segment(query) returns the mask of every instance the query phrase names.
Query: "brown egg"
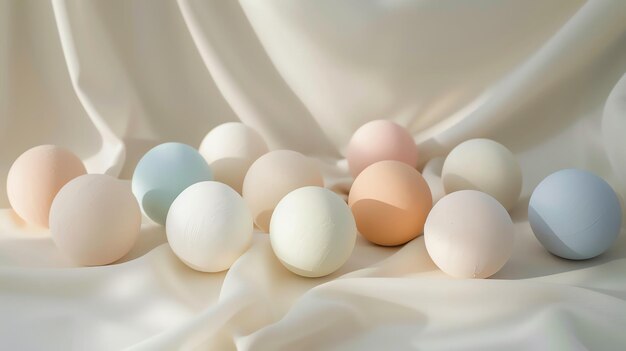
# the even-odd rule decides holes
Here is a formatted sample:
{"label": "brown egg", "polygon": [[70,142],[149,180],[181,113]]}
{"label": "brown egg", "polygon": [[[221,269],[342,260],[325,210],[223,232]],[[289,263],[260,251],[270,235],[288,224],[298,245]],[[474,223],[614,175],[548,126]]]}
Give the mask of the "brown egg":
{"label": "brown egg", "polygon": [[50,207],[54,198],[61,188],[71,180],[86,173],[85,167],[80,159],[70,151],[58,146],[50,145],[41,145],[29,149],[17,158],[9,170],[7,181],[7,195],[10,203],[15,212],[27,222],[48,228]]}
{"label": "brown egg", "polygon": [[368,240],[374,243],[385,246],[393,246],[403,244],[422,234],[426,218],[432,206],[432,197],[430,189],[421,174],[414,168],[402,162],[388,160],[375,163],[368,167],[359,174],[355,180],[350,191],[348,202],[356,221],[359,232]]}

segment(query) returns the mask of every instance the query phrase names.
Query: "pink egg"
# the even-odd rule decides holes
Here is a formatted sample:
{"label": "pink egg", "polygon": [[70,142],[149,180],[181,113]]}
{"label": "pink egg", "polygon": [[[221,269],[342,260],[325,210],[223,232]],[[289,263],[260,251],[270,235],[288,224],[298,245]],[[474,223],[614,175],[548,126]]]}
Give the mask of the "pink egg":
{"label": "pink egg", "polygon": [[28,150],[18,157],[9,170],[7,181],[7,196],[12,207],[19,216],[27,222],[48,228],[50,207],[54,198],[60,189],[71,180],[86,173],[85,167],[80,159],[70,151],[58,146],[50,145],[39,145]]}
{"label": "pink egg", "polygon": [[376,120],[367,123],[360,127],[353,135],[349,143],[347,151],[347,158],[350,171],[353,177],[355,177],[370,165],[380,161],[389,160],[399,161],[405,163],[414,168],[417,166],[418,158],[418,150],[413,138],[407,130],[401,126],[393,122],[386,120]]}

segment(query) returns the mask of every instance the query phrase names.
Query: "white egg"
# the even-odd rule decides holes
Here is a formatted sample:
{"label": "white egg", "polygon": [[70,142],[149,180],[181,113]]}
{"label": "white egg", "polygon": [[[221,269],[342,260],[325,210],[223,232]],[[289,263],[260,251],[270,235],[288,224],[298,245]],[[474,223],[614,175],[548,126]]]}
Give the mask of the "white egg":
{"label": "white egg", "polygon": [[214,173],[214,179],[230,186],[238,192],[241,193],[244,178],[248,169],[253,162],[268,151],[268,146],[260,135],[252,128],[242,123],[236,122],[228,122],[220,125],[212,129],[205,137],[201,143],[199,149],[200,154],[204,157]]}
{"label": "white egg", "polygon": [[213,181],[205,181],[191,185],[180,194],[173,202],[168,213],[166,223],[166,232],[168,241],[173,251],[185,264],[196,270],[206,272],[218,272],[228,269],[249,247],[252,239],[253,223],[251,214],[241,196],[230,187],[222,183]]}
{"label": "white egg", "polygon": [[57,247],[74,261],[82,265],[102,265],[111,263],[119,259],[130,251],[137,239],[141,226],[141,211],[137,202],[131,191],[130,182],[119,180],[108,175],[96,174],[87,174],[75,178],[62,187],[54,199],[51,206],[49,219],[51,235]]}
{"label": "white egg", "polygon": [[425,246],[433,262],[443,271],[451,276],[465,278],[486,278],[496,273],[508,261],[512,252],[514,237],[514,226],[508,213],[500,203],[492,197],[482,192],[471,190],[462,190],[448,195],[439,200],[432,209],[426,221],[424,230]]}
{"label": "white egg", "polygon": [[312,186],[307,186],[293,191],[286,195],[277,205],[272,216],[270,226],[270,239],[273,251],[286,268],[299,275],[307,277],[318,277],[327,275],[339,269],[347,260],[351,254],[355,244],[357,231],[355,221],[349,208],[342,198],[328,189]]}
{"label": "white egg", "polygon": [[453,149],[446,158],[442,170],[443,185],[447,194],[460,190],[476,190],[484,192],[492,196],[497,200],[508,210],[512,209],[518,201],[522,187],[522,176],[521,169],[513,154],[504,146],[492,140],[486,139],[471,139],[460,144]]}

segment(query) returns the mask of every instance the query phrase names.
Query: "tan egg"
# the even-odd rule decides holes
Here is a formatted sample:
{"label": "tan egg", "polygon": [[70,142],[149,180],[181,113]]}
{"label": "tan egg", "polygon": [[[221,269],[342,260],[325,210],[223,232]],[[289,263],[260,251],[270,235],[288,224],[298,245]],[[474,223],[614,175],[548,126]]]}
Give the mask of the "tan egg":
{"label": "tan egg", "polygon": [[364,170],[357,176],[350,191],[348,202],[356,221],[359,232],[368,240],[379,245],[390,246],[401,245],[413,239],[423,233],[425,220],[432,206],[432,197],[431,192],[425,180],[417,170],[403,162],[389,160],[375,163]]}
{"label": "tan egg", "polygon": [[52,238],[60,251],[67,255],[76,263],[89,266],[109,264],[121,258],[130,251],[137,239],[141,226],[141,211],[136,199],[132,193],[130,182],[119,180],[111,176],[100,174],[89,174],[75,178],[63,187],[53,201],[50,212],[50,230]]}
{"label": "tan egg", "polygon": [[242,195],[252,213],[255,225],[265,232],[268,232],[271,216],[278,202],[286,195],[292,191],[305,186],[316,186],[323,187],[323,178],[319,169],[311,159],[297,152],[289,150],[276,150],[265,154],[256,160],[250,167],[244,179]]}
{"label": "tan egg", "polygon": [[500,202],[507,210],[511,210],[517,203],[522,189],[522,172],[514,154],[503,145],[488,139],[470,139],[456,146],[446,158],[442,168],[441,176],[446,194],[461,190],[477,190],[490,195]]}
{"label": "tan egg", "polygon": [[48,228],[50,207],[54,198],[60,189],[71,180],[86,173],[86,169],[79,158],[67,149],[53,145],[41,145],[29,149],[17,158],[9,170],[7,181],[7,195],[10,203],[15,212],[27,222]]}

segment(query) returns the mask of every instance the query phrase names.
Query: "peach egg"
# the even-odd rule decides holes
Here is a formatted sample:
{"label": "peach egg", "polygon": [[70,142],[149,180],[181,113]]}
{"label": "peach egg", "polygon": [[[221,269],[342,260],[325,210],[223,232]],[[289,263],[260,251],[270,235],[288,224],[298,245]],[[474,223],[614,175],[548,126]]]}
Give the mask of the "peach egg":
{"label": "peach egg", "polygon": [[19,216],[27,222],[48,228],[50,207],[56,195],[63,186],[71,180],[86,173],[86,169],[79,158],[67,149],[53,145],[41,145],[29,149],[17,158],[9,170],[7,181],[7,196],[12,207]]}
{"label": "peach egg", "polygon": [[426,218],[432,206],[432,197],[431,192],[425,180],[417,170],[402,162],[389,160],[375,163],[364,170],[356,178],[350,191],[348,202],[356,221],[359,232],[368,240],[379,245],[392,246],[403,244],[422,234]]}
{"label": "peach egg", "polygon": [[244,179],[242,194],[252,213],[254,222],[261,230],[268,232],[271,218],[275,207],[282,198],[292,191],[305,186],[316,186],[323,187],[323,178],[316,164],[309,158],[297,152],[288,150],[276,150],[265,154],[256,160],[250,167]]}

